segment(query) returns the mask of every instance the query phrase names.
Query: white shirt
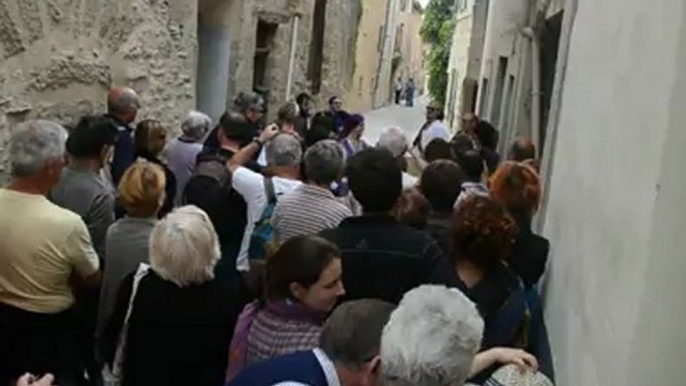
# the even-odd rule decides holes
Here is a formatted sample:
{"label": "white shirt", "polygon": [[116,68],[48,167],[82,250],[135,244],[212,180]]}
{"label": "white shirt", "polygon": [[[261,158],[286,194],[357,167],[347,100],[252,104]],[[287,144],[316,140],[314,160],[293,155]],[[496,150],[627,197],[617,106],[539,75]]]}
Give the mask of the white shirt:
{"label": "white shirt", "polygon": [[403,190],[410,189],[416,187],[418,184],[418,178],[406,172],[402,172],[402,184]]}
{"label": "white shirt", "polygon": [[450,133],[448,127],[441,121],[435,120],[422,132],[421,139],[421,149],[423,153],[429,144],[435,139],[440,138],[449,141],[450,137]]}
{"label": "white shirt", "polygon": [[[239,271],[249,271],[248,253],[251,236],[253,232],[255,224],[261,217],[267,204],[267,200],[264,182],[264,176],[244,167],[240,167],[233,173],[232,182],[233,188],[242,195],[247,204],[247,223],[239,254],[237,258],[236,265]],[[290,192],[303,183],[301,181],[276,177],[272,178],[275,193],[277,197]]]}
{"label": "white shirt", "polygon": [[263,167],[267,167],[266,147],[264,146],[263,146],[258,156],[257,163],[258,165]]}

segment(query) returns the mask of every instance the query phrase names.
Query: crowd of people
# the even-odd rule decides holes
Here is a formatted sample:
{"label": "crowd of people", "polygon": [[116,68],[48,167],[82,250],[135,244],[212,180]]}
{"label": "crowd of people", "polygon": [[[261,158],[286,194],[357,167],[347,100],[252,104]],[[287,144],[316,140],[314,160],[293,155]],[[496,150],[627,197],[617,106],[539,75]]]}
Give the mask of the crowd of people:
{"label": "crowd of people", "polygon": [[305,92],[283,105],[267,125],[264,99],[253,92],[240,93],[215,125],[207,115],[193,110],[180,125],[181,135],[171,140],[172,130],[155,119],[137,120],[141,104],[134,90],[120,86],[108,93],[107,114],[82,117],[68,130],[55,122],[36,120],[22,123],[13,128],[9,146],[10,182],[0,195],[0,385],[169,385],[456,386],[468,383],[498,385],[513,374],[538,382],[554,374],[537,285],[545,270],[549,248],[547,240],[533,232],[531,224],[542,198],[534,145],[525,138],[516,139],[504,163],[498,151],[498,131],[472,113],[464,116],[462,130],[452,137],[437,102],[427,106],[426,121],[412,141],[402,128],[388,127],[375,145],[364,141],[365,117],[345,112],[342,99],[333,95],[324,110],[315,113],[313,98]]}

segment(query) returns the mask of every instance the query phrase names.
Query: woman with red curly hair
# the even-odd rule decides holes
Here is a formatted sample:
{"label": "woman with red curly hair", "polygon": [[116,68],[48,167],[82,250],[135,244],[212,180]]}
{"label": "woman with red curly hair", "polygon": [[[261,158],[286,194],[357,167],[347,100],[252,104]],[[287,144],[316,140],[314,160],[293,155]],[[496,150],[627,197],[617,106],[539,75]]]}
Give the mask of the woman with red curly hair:
{"label": "woman with red curly hair", "polygon": [[468,295],[476,305],[485,323],[481,351],[500,346],[519,348],[527,348],[529,329],[529,313],[524,288],[520,279],[507,266],[505,262],[518,231],[516,223],[499,202],[489,197],[474,195],[463,201],[452,216],[452,235],[453,247],[452,256],[459,279],[463,282]]}
{"label": "woman with red curly hair", "polygon": [[544,272],[550,247],[548,240],[533,233],[531,227],[531,223],[533,216],[539,207],[542,193],[541,184],[537,172],[531,167],[525,164],[512,161],[508,161],[502,164],[491,177],[490,186],[492,197],[501,202],[509,212],[516,222],[519,229],[519,233],[507,260],[509,267],[522,278],[526,287],[530,288],[538,282]]}
{"label": "woman with red curly hair", "polygon": [[538,358],[541,371],[552,378],[553,374],[552,360],[546,326],[544,321],[540,297],[535,287],[544,273],[550,248],[550,244],[548,240],[538,235],[534,234],[531,228],[531,221],[540,204],[542,192],[541,184],[536,170],[527,164],[509,161],[500,165],[490,180],[491,196],[502,203],[515,221],[519,230],[514,243],[507,258],[507,264],[522,280],[526,290],[527,302],[531,317],[529,343],[529,349]]}

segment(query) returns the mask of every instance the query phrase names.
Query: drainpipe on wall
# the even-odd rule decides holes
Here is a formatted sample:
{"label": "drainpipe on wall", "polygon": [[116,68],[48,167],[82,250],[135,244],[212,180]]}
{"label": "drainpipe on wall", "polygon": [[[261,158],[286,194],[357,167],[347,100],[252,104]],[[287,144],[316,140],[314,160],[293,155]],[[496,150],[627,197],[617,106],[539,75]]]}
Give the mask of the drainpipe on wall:
{"label": "drainpipe on wall", "polygon": [[541,96],[541,80],[540,57],[540,43],[535,31],[532,27],[526,27],[522,30],[522,34],[531,40],[532,77],[532,93],[531,122],[532,140],[535,145],[537,153],[535,157],[539,157],[541,147],[540,138]]}
{"label": "drainpipe on wall", "polygon": [[298,12],[293,16],[292,31],[290,49],[289,62],[286,91],[285,100],[290,100],[291,96],[293,81],[294,71],[295,59],[297,48],[297,42],[299,21],[301,16]]}

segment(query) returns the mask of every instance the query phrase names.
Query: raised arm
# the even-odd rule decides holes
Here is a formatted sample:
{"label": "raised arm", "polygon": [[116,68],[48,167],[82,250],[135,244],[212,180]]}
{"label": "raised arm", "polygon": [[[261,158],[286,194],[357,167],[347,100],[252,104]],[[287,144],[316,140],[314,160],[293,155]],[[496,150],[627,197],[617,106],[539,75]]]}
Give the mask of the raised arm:
{"label": "raised arm", "polygon": [[254,155],[261,149],[261,147],[265,144],[279,133],[278,126],[273,124],[264,129],[258,138],[256,138],[248,145],[239,150],[227,163],[227,167],[232,173],[239,167],[244,165],[255,156]]}

